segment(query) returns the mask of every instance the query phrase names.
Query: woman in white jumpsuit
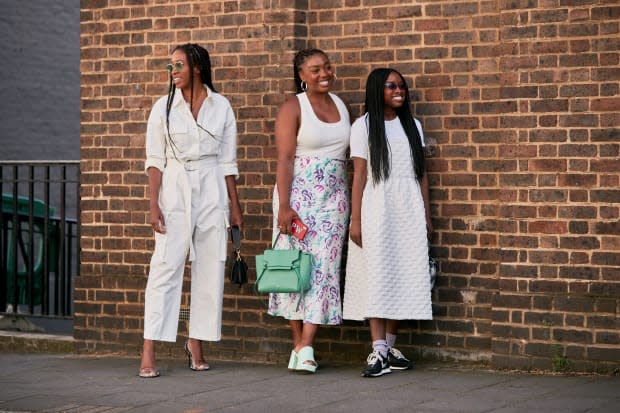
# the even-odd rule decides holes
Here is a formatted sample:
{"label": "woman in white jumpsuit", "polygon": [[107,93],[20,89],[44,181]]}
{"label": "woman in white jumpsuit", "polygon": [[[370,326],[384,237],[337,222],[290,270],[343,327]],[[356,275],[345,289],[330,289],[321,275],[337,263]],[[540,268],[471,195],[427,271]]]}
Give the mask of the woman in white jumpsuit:
{"label": "woman in white jumpsuit", "polygon": [[191,263],[191,294],[189,328],[189,337],[185,344],[190,369],[197,371],[209,370],[209,366],[203,358],[201,341],[220,341],[227,233],[228,223],[242,227],[243,220],[235,183],[238,173],[236,158],[236,123],[232,109],[227,99],[215,91],[211,79],[211,67],[208,51],[195,44],[185,44],[174,48],[168,68],[170,75],[169,94],[156,102],[149,116],[146,137],[146,156],[145,169],[148,176],[150,204],[150,222],[155,232],[155,244],[145,294],[144,341],[139,375],[146,378],[157,377],[159,373],[155,366],[155,351],[154,340],[172,342],[176,341],[185,263],[188,255]]}

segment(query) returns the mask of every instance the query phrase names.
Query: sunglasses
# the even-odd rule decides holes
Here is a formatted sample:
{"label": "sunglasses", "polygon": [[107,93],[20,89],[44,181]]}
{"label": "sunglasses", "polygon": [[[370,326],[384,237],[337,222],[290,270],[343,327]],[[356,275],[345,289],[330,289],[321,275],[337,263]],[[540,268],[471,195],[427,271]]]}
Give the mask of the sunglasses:
{"label": "sunglasses", "polygon": [[181,61],[179,61],[173,64],[172,63],[168,63],[166,66],[167,71],[170,73],[172,73],[173,69],[177,69],[175,70],[180,71],[183,69],[184,65],[185,64]]}
{"label": "sunglasses", "polygon": [[385,88],[391,90],[396,90],[397,88],[401,90],[407,90],[407,84],[403,82],[396,84],[398,83],[390,82],[386,82],[384,85]]}

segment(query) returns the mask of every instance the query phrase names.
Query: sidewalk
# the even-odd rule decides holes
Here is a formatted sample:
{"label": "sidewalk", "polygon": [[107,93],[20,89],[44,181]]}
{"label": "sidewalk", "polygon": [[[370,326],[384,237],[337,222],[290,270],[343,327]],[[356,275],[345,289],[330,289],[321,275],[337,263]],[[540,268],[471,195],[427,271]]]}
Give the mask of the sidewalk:
{"label": "sidewalk", "polygon": [[61,354],[32,354],[0,353],[0,412],[163,412],[250,412],[255,413],[322,412],[486,412],[501,413],[542,412],[620,412],[620,377],[591,375],[583,376],[548,376],[501,372],[463,367],[456,364],[421,364],[413,370],[397,372],[378,378],[361,378],[358,366],[338,366],[322,364],[317,375],[304,375],[287,372],[286,366],[264,365],[211,361],[212,371],[195,372],[188,370],[185,359],[159,360],[160,378],[143,380],[137,376],[139,358],[81,356]]}

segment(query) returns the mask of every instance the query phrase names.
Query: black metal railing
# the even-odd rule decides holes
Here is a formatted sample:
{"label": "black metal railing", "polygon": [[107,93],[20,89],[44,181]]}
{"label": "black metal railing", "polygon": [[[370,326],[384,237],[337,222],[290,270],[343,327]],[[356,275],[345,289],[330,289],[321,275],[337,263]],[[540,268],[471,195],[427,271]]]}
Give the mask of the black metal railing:
{"label": "black metal railing", "polygon": [[73,315],[72,282],[73,277],[79,276],[79,244],[80,234],[79,215],[79,161],[0,161],[0,192],[2,196],[2,210],[0,216],[0,314],[18,314],[49,317],[69,317]]}

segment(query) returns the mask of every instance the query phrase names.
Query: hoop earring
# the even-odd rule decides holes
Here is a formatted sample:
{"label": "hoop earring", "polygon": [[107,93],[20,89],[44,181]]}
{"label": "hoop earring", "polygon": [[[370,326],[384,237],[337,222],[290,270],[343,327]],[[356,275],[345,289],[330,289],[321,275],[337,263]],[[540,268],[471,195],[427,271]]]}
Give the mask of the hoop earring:
{"label": "hoop earring", "polygon": [[334,80],[337,80],[338,79],[336,73],[332,73],[334,74],[332,76]]}
{"label": "hoop earring", "polygon": [[305,92],[307,90],[308,86],[306,82],[302,80],[300,83],[301,90]]}

